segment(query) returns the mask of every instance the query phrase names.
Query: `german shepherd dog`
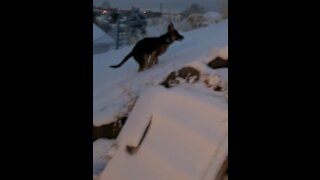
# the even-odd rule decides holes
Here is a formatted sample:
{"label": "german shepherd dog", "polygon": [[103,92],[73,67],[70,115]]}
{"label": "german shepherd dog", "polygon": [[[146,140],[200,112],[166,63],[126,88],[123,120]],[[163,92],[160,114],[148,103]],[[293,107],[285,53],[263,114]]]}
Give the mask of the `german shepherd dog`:
{"label": "german shepherd dog", "polygon": [[118,68],[121,66],[129,59],[133,56],[139,65],[139,69],[138,72],[148,69],[153,65],[158,63],[158,58],[161,54],[165,53],[170,44],[177,40],[179,41],[183,40],[184,37],[178,33],[178,32],[174,27],[174,26],[171,22],[168,26],[168,32],[165,34],[158,37],[151,37],[145,38],[141,40],[136,44],[131,52],[124,58],[120,64],[111,66],[109,67],[114,68]]}

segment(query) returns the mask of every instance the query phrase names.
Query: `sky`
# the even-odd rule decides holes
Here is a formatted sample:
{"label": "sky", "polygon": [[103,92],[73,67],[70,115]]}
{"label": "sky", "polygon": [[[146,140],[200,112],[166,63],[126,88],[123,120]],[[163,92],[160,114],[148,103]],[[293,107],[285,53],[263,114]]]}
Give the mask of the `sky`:
{"label": "sky", "polygon": [[157,12],[160,8],[160,3],[162,3],[162,8],[163,12],[180,12],[185,9],[193,3],[196,2],[201,5],[207,8],[208,10],[215,11],[219,12],[221,8],[220,8],[222,3],[227,1],[229,0],[93,0],[94,5],[95,4],[99,4],[103,2],[104,1],[108,1],[112,7],[118,8],[129,9],[133,6],[138,7],[142,10],[157,10]]}

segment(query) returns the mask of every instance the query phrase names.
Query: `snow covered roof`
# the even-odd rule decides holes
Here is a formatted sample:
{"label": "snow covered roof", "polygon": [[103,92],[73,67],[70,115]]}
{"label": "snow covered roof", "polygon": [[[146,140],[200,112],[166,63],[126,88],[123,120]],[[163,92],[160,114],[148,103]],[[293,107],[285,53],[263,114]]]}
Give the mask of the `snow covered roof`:
{"label": "snow covered roof", "polygon": [[[223,163],[227,156],[228,146],[228,108],[218,103],[205,95],[176,88],[168,90],[162,87],[154,87],[145,91],[138,100],[130,115],[117,140],[118,144],[118,149],[115,155],[110,161],[100,176],[100,180],[107,180],[111,179],[124,180],[139,180],[144,179],[161,180],[182,179],[187,180],[214,179],[220,167]],[[138,150],[135,154],[129,154],[126,150],[126,146],[138,146],[139,143],[150,120],[151,124]]]}
{"label": "snow covered roof", "polygon": [[94,23],[93,26],[93,42],[96,44],[100,44],[98,43],[105,44],[111,44],[115,43],[115,40],[112,38],[106,33],[96,25]]}
{"label": "snow covered roof", "polygon": [[99,28],[98,26],[93,23],[93,41],[97,40],[97,39],[102,37],[102,36],[106,35],[104,31]]}

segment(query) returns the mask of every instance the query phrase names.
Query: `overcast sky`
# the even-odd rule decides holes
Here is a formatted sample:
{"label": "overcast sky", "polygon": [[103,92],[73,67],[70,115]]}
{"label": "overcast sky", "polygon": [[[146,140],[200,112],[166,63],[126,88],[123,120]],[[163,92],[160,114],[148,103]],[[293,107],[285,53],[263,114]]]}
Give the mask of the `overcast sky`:
{"label": "overcast sky", "polygon": [[215,11],[219,11],[220,6],[219,8],[221,2],[227,0],[93,0],[94,4],[99,4],[103,2],[104,1],[108,1],[113,8],[118,8],[129,9],[133,6],[138,7],[142,10],[157,10],[157,12],[160,8],[160,3],[162,3],[162,10],[165,12],[179,12],[187,8],[191,3],[195,2],[205,7],[209,10]]}

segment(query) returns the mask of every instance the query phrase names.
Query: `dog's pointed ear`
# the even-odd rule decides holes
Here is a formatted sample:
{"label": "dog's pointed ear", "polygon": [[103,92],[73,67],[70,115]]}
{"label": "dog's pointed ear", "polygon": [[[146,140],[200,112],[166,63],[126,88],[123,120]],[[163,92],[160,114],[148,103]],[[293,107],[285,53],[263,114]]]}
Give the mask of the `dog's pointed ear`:
{"label": "dog's pointed ear", "polygon": [[170,31],[174,30],[174,26],[172,22],[168,25],[168,31]]}

